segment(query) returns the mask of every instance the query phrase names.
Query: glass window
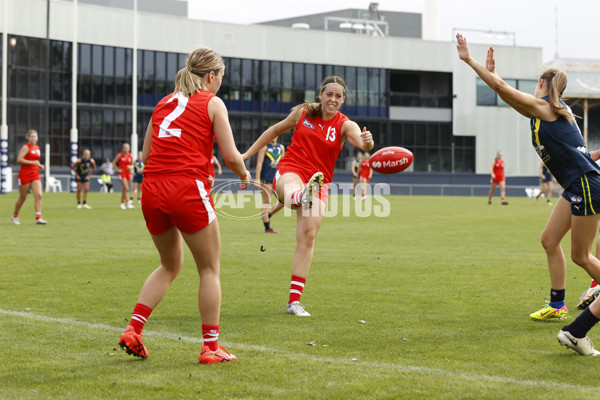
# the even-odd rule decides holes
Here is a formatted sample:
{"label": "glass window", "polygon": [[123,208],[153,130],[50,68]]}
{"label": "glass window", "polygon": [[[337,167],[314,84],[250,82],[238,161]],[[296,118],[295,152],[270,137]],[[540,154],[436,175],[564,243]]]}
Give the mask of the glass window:
{"label": "glass window", "polygon": [[104,75],[110,76],[114,76],[115,74],[115,65],[114,48],[109,46],[105,46],[107,47],[104,47]]}
{"label": "glass window", "polygon": [[154,53],[155,52],[147,50],[143,52],[143,78],[144,80],[149,79],[154,79],[155,75],[154,60]]}
{"label": "glass window", "polygon": [[102,46],[94,45],[92,47],[92,74],[95,75],[102,75],[103,59],[103,57]]}
{"label": "glass window", "polygon": [[46,60],[45,56],[46,54],[44,50],[45,48],[45,40],[40,39],[36,38],[28,38],[28,55],[29,61],[27,67],[34,68],[41,68],[45,66]]}
{"label": "glass window", "polygon": [[231,58],[229,68],[230,70],[228,74],[230,83],[232,87],[239,87],[241,83],[241,70],[242,60],[238,58]]}
{"label": "glass window", "polygon": [[[512,87],[515,88],[517,87],[517,81],[513,79],[504,79],[507,84]],[[497,105],[499,106],[503,106],[508,107],[508,104],[503,101],[500,97],[500,96],[496,94],[497,98]]]}
{"label": "glass window", "polygon": [[123,48],[116,48],[115,51],[115,75],[118,77],[125,77],[126,75],[126,56],[125,49]]}
{"label": "glass window", "polygon": [[156,79],[159,80],[166,80],[167,76],[166,53],[162,52],[156,52]]}
{"label": "glass window", "polygon": [[285,62],[283,63],[282,64],[282,87],[287,89],[287,88],[291,89],[292,87],[293,78],[292,73],[292,63],[289,63]]}
{"label": "glass window", "polygon": [[251,87],[253,84],[252,79],[253,75],[252,66],[252,60],[246,59],[242,59],[244,60],[241,60],[242,65],[241,66],[241,82],[242,86],[247,87]]}
{"label": "glass window", "polygon": [[281,87],[281,63],[272,61],[270,63],[270,85],[268,85],[272,88],[277,88]]}
{"label": "glass window", "polygon": [[359,116],[368,116],[368,110],[367,108],[368,104],[368,85],[367,68],[357,68],[357,90],[356,92],[358,109],[357,110]]}
{"label": "glass window", "polygon": [[103,125],[104,137],[114,137],[115,133],[114,118],[114,111],[112,110],[104,110],[102,114],[103,118]]}
{"label": "glass window", "polygon": [[103,81],[102,76],[93,76],[92,79],[92,87],[93,85],[92,91],[93,103],[97,103],[98,104],[103,103],[104,96],[103,95]]}
{"label": "glass window", "polygon": [[537,86],[537,81],[535,80],[518,80],[517,85],[517,89],[521,91],[529,94],[534,95],[536,84]]}
{"label": "glass window", "polygon": [[439,126],[436,124],[429,124],[427,128],[427,145],[430,146],[439,146]]}
{"label": "glass window", "polygon": [[178,62],[178,54],[174,53],[168,53],[167,56],[167,79],[174,81],[177,73],[180,68]]}
{"label": "glass window", "polygon": [[79,44],[79,60],[80,58],[79,66],[79,70],[80,74],[91,74],[91,46],[87,44]]}
{"label": "glass window", "polygon": [[419,145],[425,145],[427,144],[426,139],[427,141],[426,134],[426,124],[421,123],[417,123],[416,125],[415,123],[416,133],[416,144]]}
{"label": "glass window", "polygon": [[477,106],[496,106],[496,94],[481,78],[477,78],[476,88]]}

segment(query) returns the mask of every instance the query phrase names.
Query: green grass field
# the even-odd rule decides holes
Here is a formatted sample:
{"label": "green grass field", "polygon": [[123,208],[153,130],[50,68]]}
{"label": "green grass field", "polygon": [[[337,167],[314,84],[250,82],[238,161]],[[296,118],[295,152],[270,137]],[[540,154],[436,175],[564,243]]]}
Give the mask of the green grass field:
{"label": "green grass field", "polygon": [[[461,398],[586,399],[600,390],[593,376],[600,360],[582,357],[559,346],[555,337],[563,322],[530,322],[528,315],[542,305],[549,292],[549,278],[539,237],[551,210],[543,201],[535,204],[528,198],[509,199],[509,207],[488,206],[484,198],[444,197],[388,197],[392,210],[388,218],[345,216],[326,218],[319,233],[312,267],[302,301],[313,317],[299,318],[285,314],[295,236],[295,217],[274,216],[272,224],[281,234],[264,235],[260,221],[219,218],[222,237],[221,275],[223,290],[220,342],[239,358],[233,364],[202,366],[197,359],[201,347],[200,320],[196,303],[198,277],[188,251],[183,270],[147,324],[143,335],[151,356],[146,361],[129,357],[116,345],[145,279],[159,263],[140,210],[118,210],[119,194],[90,194],[91,210],[76,210],[73,194],[44,194],[44,216],[50,223],[46,226],[33,225],[33,198],[28,198],[21,213],[21,226],[10,224],[16,193],[0,197],[0,395],[2,399],[72,399],[229,398],[252,399],[450,399]],[[590,282],[585,273],[569,261],[567,303],[574,318],[578,297]],[[591,338],[599,340],[600,328],[591,332]],[[568,235],[563,249],[569,255]]]}

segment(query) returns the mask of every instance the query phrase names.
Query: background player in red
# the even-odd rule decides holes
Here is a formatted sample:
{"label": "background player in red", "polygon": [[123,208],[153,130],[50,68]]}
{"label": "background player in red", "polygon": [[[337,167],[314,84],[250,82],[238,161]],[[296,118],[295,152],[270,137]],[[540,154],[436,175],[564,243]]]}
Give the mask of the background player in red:
{"label": "background player in red", "polygon": [[354,157],[352,165],[353,183],[353,196],[356,197],[356,188],[357,184],[359,181],[359,176],[361,163],[363,155],[363,153],[359,151],[356,154],[355,159]]}
{"label": "background player in red", "polygon": [[328,191],[328,184],[331,180],[339,153],[346,140],[356,147],[364,151],[372,150],[374,144],[371,133],[364,128],[362,132],[357,124],[341,113],[339,109],[345,101],[346,85],[342,78],[335,76],[329,76],[322,83],[318,94],[319,103],[306,103],[296,106],[285,119],[270,127],[264,132],[243,156],[245,161],[274,139],[289,130],[294,129],[291,143],[279,164],[275,178],[274,187],[280,201],[289,207],[298,209],[297,220],[296,247],[292,264],[292,274],[289,300],[285,310],[289,313],[298,316],[311,316],[305,310],[300,300],[312,260],[315,241],[326,207]]}
{"label": "background player in red", "polygon": [[361,186],[361,200],[366,200],[366,188],[368,183],[372,177],[373,171],[370,166],[370,161],[369,163],[370,155],[368,152],[365,152],[362,159],[360,163],[360,169],[359,174]]}
{"label": "background player in red", "polygon": [[213,149],[210,164],[210,174],[213,178],[213,180],[216,176],[215,171],[215,165],[217,168],[217,173],[219,176],[222,175],[222,169],[221,165],[216,156],[216,154],[214,150]]}
{"label": "background player in red", "polygon": [[252,180],[235,145],[226,107],[221,99],[215,96],[221,85],[225,68],[222,58],[211,49],[201,48],[191,53],[186,60],[186,66],[178,72],[175,81],[175,92],[165,97],[157,104],[147,129],[143,147],[144,175],[144,195],[142,199],[142,211],[149,231],[160,256],[161,264],[147,279],[143,286],[129,324],[118,343],[131,355],[146,358],[149,354],[142,341],[142,330],[152,311],[160,303],[170,284],[178,274],[183,264],[183,240],[187,244],[194,258],[200,279],[198,299],[198,305],[202,320],[202,334],[204,342],[199,359],[200,363],[212,363],[232,361],[237,359],[218,344],[221,295],[220,276],[220,233],[212,199],[209,193],[212,182],[209,167],[215,137],[225,161],[231,170],[240,177],[244,190]]}
{"label": "background player in red", "polygon": [[35,222],[37,224],[44,225],[48,223],[42,217],[42,188],[39,170],[44,170],[44,166],[40,162],[41,154],[39,146],[37,145],[38,137],[37,131],[33,130],[29,130],[26,134],[27,143],[21,148],[17,156],[17,161],[21,166],[18,176],[19,188],[19,197],[17,200],[12,218],[13,224],[20,225],[18,214],[27,196],[30,188],[34,196]]}
{"label": "background player in red", "polygon": [[[76,174],[77,190],[77,208],[79,209],[83,208],[90,209],[92,208],[87,204],[87,197],[89,189],[89,179],[90,177],[96,169],[96,165],[95,160],[91,158],[91,151],[88,149],[84,149],[82,153],[82,157],[77,160],[71,167]],[[83,206],[81,202],[81,194],[83,188]]]}
{"label": "background player in red", "polygon": [[496,156],[490,167],[491,179],[491,186],[488,199],[488,204],[492,205],[492,197],[497,185],[499,185],[501,194],[501,205],[508,205],[508,202],[505,201],[505,177],[504,170],[505,164],[502,158],[502,152],[498,151]]}
{"label": "background player in red", "polygon": [[119,176],[120,181],[122,185],[122,192],[120,208],[124,209],[128,208],[133,209],[134,207],[129,197],[129,185],[131,181],[131,174],[133,166],[133,160],[130,151],[130,145],[127,143],[123,143],[121,152],[117,154],[113,161],[113,165]]}

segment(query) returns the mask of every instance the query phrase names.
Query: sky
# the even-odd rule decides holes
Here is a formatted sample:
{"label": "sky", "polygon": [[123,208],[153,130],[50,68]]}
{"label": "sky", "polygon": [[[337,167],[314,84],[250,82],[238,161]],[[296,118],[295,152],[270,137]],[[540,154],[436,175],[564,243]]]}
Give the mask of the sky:
{"label": "sky", "polygon": [[[543,61],[548,62],[555,58],[555,53],[561,58],[600,60],[600,0],[385,0],[379,0],[379,9],[383,11],[395,11],[425,13],[428,3],[437,3],[437,27],[436,40],[451,41],[456,30],[464,31],[471,42],[512,45],[512,40],[501,39],[501,35],[482,35],[481,31],[509,32],[514,34],[516,46],[541,47],[543,51]],[[188,0],[190,18],[240,24],[247,24],[349,8],[368,9],[369,0],[292,0]]]}

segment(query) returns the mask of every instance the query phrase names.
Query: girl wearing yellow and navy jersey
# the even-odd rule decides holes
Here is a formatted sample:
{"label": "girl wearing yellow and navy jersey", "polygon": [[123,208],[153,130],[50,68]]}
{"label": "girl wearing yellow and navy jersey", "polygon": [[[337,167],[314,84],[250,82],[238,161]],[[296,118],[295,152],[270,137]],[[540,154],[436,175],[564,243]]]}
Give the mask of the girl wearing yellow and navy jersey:
{"label": "girl wearing yellow and navy jersey", "polygon": [[285,148],[283,144],[277,144],[277,138],[275,138],[258,152],[256,168],[255,188],[260,189],[262,198],[262,209],[261,218],[265,229],[265,233],[279,233],[270,226],[270,218],[283,207],[282,202],[277,201],[274,207],[271,207],[271,196],[273,192],[273,182],[279,162],[285,153]]}
{"label": "girl wearing yellow and navy jersey", "polygon": [[[466,38],[457,33],[457,48],[460,59],[467,63],[504,101],[518,112],[531,120],[533,144],[537,152],[556,179],[566,190],[555,206],[542,235],[541,242],[546,252],[552,285],[550,305],[530,315],[533,319],[565,318],[569,313],[564,301],[566,274],[566,261],[560,245],[562,239],[571,229],[571,259],[597,281],[600,277],[600,261],[591,252],[600,219],[600,170],[594,161],[600,157],[600,151],[593,152],[593,156],[588,152],[571,110],[560,98],[567,85],[567,76],[562,70],[550,69],[542,74],[536,86],[534,95],[521,92],[511,87],[495,73],[494,49],[489,48],[485,67],[470,57]],[[599,355],[585,337],[587,332],[600,319],[600,300],[596,299],[572,324],[563,328],[558,336],[559,342],[582,354]]]}

